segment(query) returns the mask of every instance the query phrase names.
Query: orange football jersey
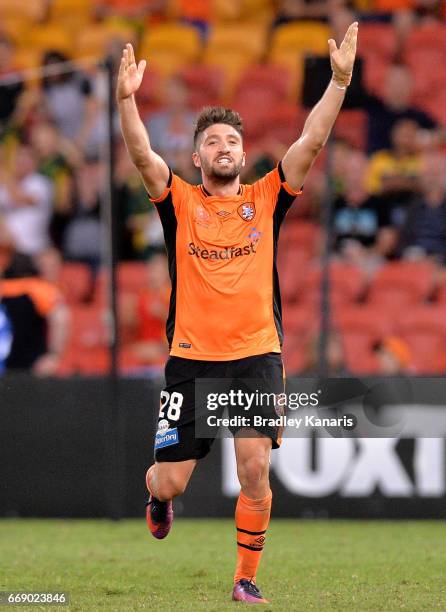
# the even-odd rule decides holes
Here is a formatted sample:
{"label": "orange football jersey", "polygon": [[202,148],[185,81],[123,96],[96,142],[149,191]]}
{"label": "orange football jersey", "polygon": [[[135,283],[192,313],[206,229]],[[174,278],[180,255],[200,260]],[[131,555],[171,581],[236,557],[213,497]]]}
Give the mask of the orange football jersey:
{"label": "orange football jersey", "polygon": [[281,306],[276,261],[277,243],[280,226],[297,193],[286,182],[280,165],[252,185],[241,185],[238,195],[224,197],[211,195],[201,186],[190,185],[171,172],[167,187],[160,198],[152,199],[158,211],[163,227],[167,251],[172,288],[167,326],[167,334],[171,355],[198,360],[231,360],[271,352],[280,352],[282,341]]}

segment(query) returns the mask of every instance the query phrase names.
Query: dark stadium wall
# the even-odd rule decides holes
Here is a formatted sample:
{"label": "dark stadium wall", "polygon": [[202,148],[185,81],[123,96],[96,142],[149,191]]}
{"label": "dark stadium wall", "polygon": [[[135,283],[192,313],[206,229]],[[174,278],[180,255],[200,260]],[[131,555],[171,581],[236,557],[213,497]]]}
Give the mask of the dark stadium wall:
{"label": "dark stadium wall", "polygon": [[[127,379],[114,382],[104,378],[75,378],[67,380],[52,380],[15,376],[0,379],[0,516],[71,517],[143,517],[146,498],[144,479],[146,468],[152,461],[152,447],[160,386],[149,381]],[[271,477],[274,496],[273,515],[277,517],[314,518],[446,518],[445,438],[435,438],[368,440],[302,438],[285,440],[282,450],[273,454]],[[199,517],[232,516],[238,491],[231,440],[217,440],[210,455],[199,464],[185,495],[175,503],[176,516]]]}

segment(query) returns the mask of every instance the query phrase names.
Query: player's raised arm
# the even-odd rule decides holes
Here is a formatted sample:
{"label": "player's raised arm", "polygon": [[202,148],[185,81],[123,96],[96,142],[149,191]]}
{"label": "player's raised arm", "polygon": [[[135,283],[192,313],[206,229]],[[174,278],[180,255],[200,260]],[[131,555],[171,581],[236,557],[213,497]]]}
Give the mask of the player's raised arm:
{"label": "player's raised arm", "polygon": [[338,49],[334,40],[328,40],[333,75],[329,85],[321,99],[313,109],[306,120],[302,134],[298,140],[289,148],[282,161],[282,168],[288,184],[294,189],[300,189],[311,166],[321,149],[325,145],[343,102],[348,85],[350,84],[356,52],[356,47],[358,31],[358,23],[354,22],[348,29],[343,41]]}
{"label": "player's raised arm", "polygon": [[169,170],[164,160],[151,149],[149,137],[138,111],[134,95],[141,85],[147,61],[141,60],[137,66],[135,59],[134,51],[131,44],[127,44],[121,59],[117,84],[116,96],[121,122],[121,127],[123,135],[130,157],[137,168],[150,195],[154,198],[161,196],[167,184],[169,176]]}

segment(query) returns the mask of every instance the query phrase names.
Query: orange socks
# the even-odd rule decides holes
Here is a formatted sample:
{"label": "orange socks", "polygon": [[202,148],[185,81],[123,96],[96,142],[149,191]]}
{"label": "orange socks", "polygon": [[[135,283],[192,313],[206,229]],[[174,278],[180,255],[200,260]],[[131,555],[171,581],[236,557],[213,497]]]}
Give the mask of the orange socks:
{"label": "orange socks", "polygon": [[265,540],[265,536],[269,523],[272,498],[271,490],[265,498],[258,500],[252,500],[240,492],[236,508],[235,517],[237,533],[237,564],[234,579],[234,583],[244,578],[255,582],[256,574],[261,557]]}

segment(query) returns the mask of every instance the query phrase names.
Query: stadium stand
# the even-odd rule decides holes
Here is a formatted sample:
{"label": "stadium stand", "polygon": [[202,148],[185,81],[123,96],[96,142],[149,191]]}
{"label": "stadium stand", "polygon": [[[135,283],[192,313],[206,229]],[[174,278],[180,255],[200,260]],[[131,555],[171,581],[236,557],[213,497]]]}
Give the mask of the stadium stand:
{"label": "stadium stand", "polygon": [[[249,177],[252,181],[277,163],[286,148],[300,133],[308,111],[300,107],[304,55],[328,55],[327,40],[338,27],[328,12],[324,20],[290,19],[288,23],[276,21],[275,3],[268,0],[218,1],[214,3],[171,1],[153,10],[148,6],[87,0],[36,0],[32,2],[0,0],[0,34],[13,43],[11,63],[6,47],[0,51],[0,76],[5,76],[14,69],[40,66],[45,51],[60,51],[69,58],[102,57],[107,53],[119,53],[123,42],[133,41],[138,55],[150,63],[137,101],[147,124],[166,109],[162,93],[171,77],[179,77],[186,90],[191,116],[204,105],[223,103],[240,111],[245,121],[245,142],[250,160]],[[416,152],[421,178],[423,157],[432,153],[445,157],[446,79],[442,66],[446,57],[446,26],[443,19],[424,19],[414,12],[410,27],[402,27],[398,10],[413,10],[406,0],[381,1],[360,6],[365,18],[360,23],[359,54],[364,60],[364,98],[362,107],[342,111],[334,129],[334,137],[349,144],[345,168],[334,182],[336,195],[342,197],[348,189],[365,190],[362,178],[349,176],[348,168],[359,167],[349,155],[365,158],[366,152],[388,147],[390,128],[398,119],[410,117],[417,122]],[[331,313],[337,343],[342,346],[345,371],[361,374],[380,372],[376,347],[392,334],[408,344],[412,357],[408,371],[418,374],[446,373],[445,325],[446,285],[443,260],[421,256],[419,261],[400,260],[401,226],[392,220],[393,247],[378,253],[374,244],[335,251],[331,267]],[[72,312],[72,335],[59,373],[106,373],[108,366],[107,284],[105,272],[92,261],[68,261],[64,240],[75,220],[99,222],[97,201],[81,206],[76,180],[85,168],[99,180],[105,168],[93,158],[98,152],[87,142],[103,142],[104,90],[97,68],[80,67],[78,73],[87,104],[79,119],[90,135],[79,141],[59,138],[59,154],[48,159],[39,151],[39,171],[51,180],[56,191],[48,232],[64,260],[57,283]],[[323,205],[325,156],[320,158],[282,230],[278,255],[286,336],[284,351],[288,372],[308,371],[309,353],[316,350],[320,302],[322,231],[318,218]],[[127,373],[144,366],[144,360],[135,348],[135,322],[128,313],[134,312],[146,274],[143,254],[157,253],[155,234],[160,230],[150,221],[145,195],[133,187],[136,179],[118,166],[129,186],[125,192],[119,234],[125,238],[128,261],[121,261],[118,271],[119,306],[123,345],[120,354],[121,366]],[[20,90],[13,112],[0,113],[0,154],[12,168],[20,140],[28,140],[38,125],[51,122],[61,129],[46,102],[43,84],[34,78]],[[398,107],[397,92],[389,90],[390,78],[413,81],[413,90]],[[384,138],[375,128],[383,116],[388,129]],[[0,112],[9,92],[0,84]],[[407,194],[408,207],[418,188],[415,180],[413,191]],[[62,183],[70,197],[59,197]],[[366,196],[351,199],[361,206]],[[394,196],[390,196],[389,207],[394,208]],[[173,169],[183,173],[185,166]]]}

